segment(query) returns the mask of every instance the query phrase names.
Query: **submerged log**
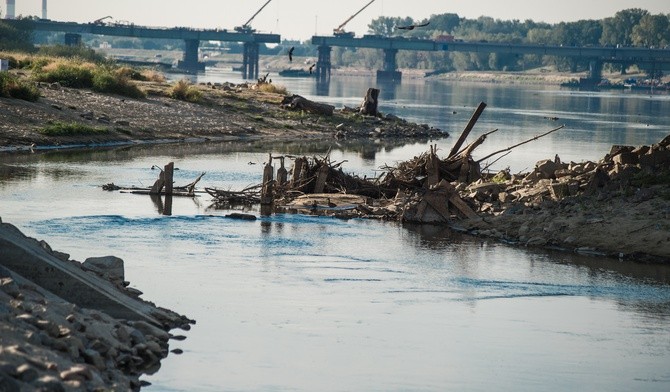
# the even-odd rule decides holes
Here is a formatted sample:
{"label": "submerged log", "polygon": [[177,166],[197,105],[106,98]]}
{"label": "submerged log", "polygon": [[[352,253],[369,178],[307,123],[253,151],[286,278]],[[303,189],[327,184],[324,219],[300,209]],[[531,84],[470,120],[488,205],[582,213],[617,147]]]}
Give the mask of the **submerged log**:
{"label": "submerged log", "polygon": [[281,107],[294,110],[303,110],[315,114],[331,116],[335,108],[333,105],[315,102],[307,99],[299,95],[295,95],[284,97],[281,103]]}
{"label": "submerged log", "polygon": [[364,115],[377,116],[378,114],[378,97],[381,90],[374,88],[368,88],[366,95],[363,102],[360,107],[359,112]]}

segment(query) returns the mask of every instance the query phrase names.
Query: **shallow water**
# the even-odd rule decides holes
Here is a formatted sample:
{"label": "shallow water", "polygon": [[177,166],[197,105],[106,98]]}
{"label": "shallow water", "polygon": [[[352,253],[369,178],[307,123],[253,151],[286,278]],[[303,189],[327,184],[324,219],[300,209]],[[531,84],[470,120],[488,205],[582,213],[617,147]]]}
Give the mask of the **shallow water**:
{"label": "shallow water", "polygon": [[[117,148],[104,151],[74,151],[0,155],[0,216],[31,236],[45,240],[55,249],[69,253],[75,259],[113,254],[125,260],[126,278],[147,299],[197,320],[192,330],[182,332],[188,339],[171,343],[171,348],[183,348],[184,354],[166,357],[159,372],[144,378],[153,384],[146,391],[437,391],[452,390],[563,391],[567,390],[662,391],[670,389],[670,267],[639,265],[562,253],[510,247],[496,242],[461,236],[438,226],[401,226],[394,223],[288,215],[264,216],[255,221],[239,221],[224,217],[231,211],[211,209],[209,196],[173,199],[173,216],[160,215],[160,205],[146,196],[100,190],[102,184],[150,186],[158,175],[150,166],[176,162],[175,183],[182,186],[204,171],[201,185],[233,190],[261,182],[261,166],[268,154],[322,155],[329,144],[259,145],[221,143]],[[377,145],[333,146],[333,161],[347,160],[344,170],[373,176],[379,166],[407,159],[427,150],[427,142],[398,147]],[[511,155],[506,163],[521,168],[528,158],[555,149],[593,150],[615,141],[656,139],[655,132],[637,133],[637,126],[618,121],[616,134],[598,133],[585,138],[596,143],[590,147],[577,140],[552,137],[525,153]],[[502,114],[488,118],[488,125],[518,116],[538,119],[534,108],[526,115],[510,107],[498,109]],[[614,114],[573,113],[580,123],[596,117],[611,118]],[[441,115],[423,107],[414,116],[436,119]],[[392,105],[404,109],[401,87]],[[514,137],[527,138],[533,131],[522,127]],[[665,116],[653,127],[665,128]],[[445,150],[454,141],[444,139]],[[561,100],[560,90],[551,99]],[[501,91],[512,96],[524,93]]]}
{"label": "shallow water", "polygon": [[[182,348],[185,354],[168,356],[157,374],[145,377],[156,391],[283,390],[396,390],[574,390],[665,390],[670,384],[670,323],[670,270],[666,267],[634,265],[561,253],[534,251],[457,235],[439,227],[403,227],[393,223],[287,215],[267,216],[251,222],[226,219],[227,211],[209,209],[209,196],[174,199],[173,216],[162,216],[148,196],[102,191],[99,185],[124,179],[135,185],[149,185],[157,175],[150,165],[174,158],[177,168],[175,183],[186,183],[205,170],[202,186],[237,188],[259,182],[260,166],[247,164],[265,158],[265,152],[206,150],[196,144],[169,155],[170,146],[133,150],[14,156],[15,172],[0,181],[3,221],[14,223],[29,235],[46,240],[55,249],[67,252],[75,259],[113,254],[125,259],[126,277],[147,299],[198,320],[185,341],[173,341],[171,348]],[[342,156],[365,166],[356,156],[344,152]]]}

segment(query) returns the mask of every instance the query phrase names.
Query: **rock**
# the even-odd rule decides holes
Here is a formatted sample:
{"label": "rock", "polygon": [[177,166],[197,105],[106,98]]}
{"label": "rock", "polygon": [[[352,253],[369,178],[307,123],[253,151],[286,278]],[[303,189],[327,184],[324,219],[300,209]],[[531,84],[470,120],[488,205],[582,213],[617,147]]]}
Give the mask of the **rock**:
{"label": "rock", "polygon": [[529,239],[528,240],[526,243],[527,246],[542,246],[546,245],[548,241],[543,237],[538,237],[540,236],[536,237],[533,237]]}
{"label": "rock", "polygon": [[135,345],[140,344],[145,344],[147,340],[145,336],[141,331],[137,329],[133,329],[130,333],[131,342]]}
{"label": "rock", "polygon": [[14,298],[18,298],[20,291],[18,286],[14,281],[13,279],[8,277],[9,278],[1,278],[0,281],[0,290],[1,290],[10,296]]}
{"label": "rock", "polygon": [[45,392],[65,392],[65,388],[62,384],[59,379],[53,376],[49,375],[45,375],[34,382],[33,385],[38,391]]}
{"label": "rock", "polygon": [[95,350],[91,349],[86,349],[81,353],[86,363],[93,365],[96,368],[100,370],[105,370],[106,367],[105,362],[100,353]]}
{"label": "rock", "polygon": [[63,380],[68,381],[79,381],[84,382],[93,379],[93,374],[89,367],[85,365],[75,365],[71,367],[71,368],[61,372],[59,377]]}
{"label": "rock", "polygon": [[169,338],[169,333],[154,326],[146,322],[142,321],[131,322],[131,325],[138,330],[145,336],[152,336],[167,341]]}
{"label": "rock", "polygon": [[123,281],[125,276],[124,271],[124,263],[122,259],[114,256],[105,256],[101,257],[90,257],[85,260],[82,265],[87,268],[101,274],[108,279],[114,281]]}
{"label": "rock", "polygon": [[633,164],[637,164],[639,160],[637,155],[631,152],[626,151],[614,156],[613,161],[614,163],[622,165]]}
{"label": "rock", "polygon": [[1,370],[0,371],[0,391],[21,391],[22,389],[19,382],[14,379],[11,375]]}
{"label": "rock", "polygon": [[114,122],[116,123],[115,124],[122,126],[129,126],[130,124],[130,122],[126,120],[118,120]]}
{"label": "rock", "polygon": [[32,366],[28,364],[22,364],[16,368],[16,373],[18,379],[24,382],[31,383],[39,377],[39,372]]}

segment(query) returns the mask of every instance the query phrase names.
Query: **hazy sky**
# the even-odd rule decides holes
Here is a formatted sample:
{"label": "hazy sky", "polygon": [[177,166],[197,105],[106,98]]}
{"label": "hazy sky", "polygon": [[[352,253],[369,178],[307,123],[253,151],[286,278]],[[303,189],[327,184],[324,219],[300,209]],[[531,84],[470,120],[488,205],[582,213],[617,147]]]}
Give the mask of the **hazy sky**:
{"label": "hazy sky", "polygon": [[[369,22],[379,16],[410,16],[416,20],[427,18],[432,14],[455,13],[462,17],[475,18],[484,15],[499,19],[529,19],[553,23],[583,19],[599,19],[612,16],[619,10],[630,8],[643,8],[654,14],[670,14],[670,0],[561,0],[555,1],[503,0],[377,0],[346,25],[345,30],[361,35],[366,33]],[[48,0],[48,18],[61,21],[89,22],[108,15],[119,21],[125,21],[148,26],[179,26],[203,28],[232,28],[246,22],[267,0],[106,0]],[[282,38],[307,40],[313,34],[326,35],[370,1],[368,0],[272,0],[250,24],[260,32],[280,33]],[[41,15],[42,0],[16,0],[16,15]],[[0,0],[3,17],[6,11],[5,0]]]}

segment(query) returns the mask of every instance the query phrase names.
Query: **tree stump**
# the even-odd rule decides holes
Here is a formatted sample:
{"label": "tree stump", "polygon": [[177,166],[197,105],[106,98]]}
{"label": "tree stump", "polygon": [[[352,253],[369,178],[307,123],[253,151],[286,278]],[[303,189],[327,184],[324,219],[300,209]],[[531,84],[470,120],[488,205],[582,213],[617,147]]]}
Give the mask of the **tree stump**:
{"label": "tree stump", "polygon": [[368,88],[365,98],[359,110],[360,113],[364,115],[377,116],[378,114],[378,98],[380,90],[373,88]]}

